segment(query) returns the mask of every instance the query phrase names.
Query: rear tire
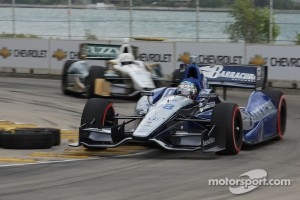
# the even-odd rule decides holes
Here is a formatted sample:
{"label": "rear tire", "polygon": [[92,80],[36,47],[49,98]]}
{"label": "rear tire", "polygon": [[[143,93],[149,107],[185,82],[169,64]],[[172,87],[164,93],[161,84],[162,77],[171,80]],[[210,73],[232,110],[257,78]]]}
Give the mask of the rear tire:
{"label": "rear tire", "polygon": [[[88,100],[84,108],[81,119],[81,126],[84,128],[95,128],[112,127],[114,124],[114,118],[115,114],[112,102],[106,99],[94,98]],[[107,149],[105,148],[91,148],[84,146],[87,148],[93,150],[97,149],[100,150]],[[80,138],[82,137],[80,136],[85,134],[79,130],[80,140],[84,139],[86,138]]]}
{"label": "rear tire", "polygon": [[277,135],[275,138],[276,140],[280,140],[282,139],[286,129],[287,113],[287,107],[286,100],[282,92],[277,90],[262,90],[261,92],[270,98],[273,104],[276,106],[277,110],[277,121],[276,125]]}
{"label": "rear tire", "polygon": [[89,71],[89,76],[87,78],[87,96],[90,100],[90,98],[95,98],[96,96],[94,92],[95,88],[95,80],[99,78],[99,79],[103,79],[104,78],[104,74],[105,70],[103,67],[99,66],[91,66],[90,70]]}
{"label": "rear tire", "polygon": [[242,119],[240,111],[238,105],[231,103],[220,103],[215,106],[213,110],[211,122],[211,126],[215,125],[215,130],[214,130],[216,134],[225,134],[225,149],[216,153],[216,154],[223,155],[234,155],[238,154],[241,149],[243,136],[243,132]]}
{"label": "rear tire", "polygon": [[63,70],[62,73],[62,80],[61,85],[62,91],[64,95],[74,95],[74,92],[67,90],[67,72],[70,66],[74,63],[78,61],[79,60],[67,60],[64,64]]}

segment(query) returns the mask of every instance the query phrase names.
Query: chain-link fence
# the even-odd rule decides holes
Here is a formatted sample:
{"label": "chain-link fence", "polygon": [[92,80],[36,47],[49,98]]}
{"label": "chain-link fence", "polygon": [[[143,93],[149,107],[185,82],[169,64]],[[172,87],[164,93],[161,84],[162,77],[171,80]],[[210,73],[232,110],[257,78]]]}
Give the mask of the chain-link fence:
{"label": "chain-link fence", "polygon": [[[40,8],[38,7],[19,5],[7,5],[0,8],[0,33],[2,33],[2,37],[8,36],[25,37],[34,37],[60,39],[91,39],[95,40],[108,39],[118,39],[126,37],[131,38],[148,38],[163,39],[180,41],[193,41],[226,42],[230,41],[229,36],[224,32],[226,27],[234,21],[229,14],[228,9],[213,8],[201,8],[197,3],[195,8],[178,6],[176,7],[136,7],[131,4],[125,4],[126,0],[122,7],[104,3],[98,4],[75,6],[77,5],[53,6]],[[275,21],[280,27],[281,33],[274,43],[294,43],[298,30],[300,31],[300,13],[291,13],[287,12],[283,13],[276,11],[274,15]]]}

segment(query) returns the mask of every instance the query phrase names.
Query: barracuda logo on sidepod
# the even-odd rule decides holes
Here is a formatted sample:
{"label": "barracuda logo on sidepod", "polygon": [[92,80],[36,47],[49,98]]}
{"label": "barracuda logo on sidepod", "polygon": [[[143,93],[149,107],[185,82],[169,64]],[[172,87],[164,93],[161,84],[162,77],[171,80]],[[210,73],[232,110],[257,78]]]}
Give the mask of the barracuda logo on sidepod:
{"label": "barracuda logo on sidepod", "polygon": [[205,66],[200,68],[201,72],[208,78],[214,79],[219,78],[228,78],[234,80],[238,80],[254,82],[256,77],[255,74],[250,73],[246,73],[230,71],[225,71],[223,66],[221,65],[216,65],[214,66]]}

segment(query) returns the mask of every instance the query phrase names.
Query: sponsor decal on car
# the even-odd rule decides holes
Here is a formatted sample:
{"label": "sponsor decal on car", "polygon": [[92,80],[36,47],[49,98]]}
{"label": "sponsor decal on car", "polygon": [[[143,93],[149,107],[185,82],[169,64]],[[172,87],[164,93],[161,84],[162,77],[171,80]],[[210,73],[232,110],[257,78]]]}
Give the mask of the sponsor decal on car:
{"label": "sponsor decal on car", "polygon": [[212,66],[205,66],[200,68],[201,72],[203,73],[205,77],[212,79],[223,78],[239,81],[244,81],[255,82],[256,78],[256,75],[253,73],[249,73],[245,72],[226,70],[224,68],[224,66],[220,65],[216,65]]}
{"label": "sponsor decal on car", "polygon": [[206,146],[215,142],[215,138],[209,138],[208,140],[204,141],[203,142],[203,146]]}
{"label": "sponsor decal on car", "polygon": [[[206,110],[210,108],[213,108],[214,107],[216,103],[214,102],[208,102],[205,106],[203,106],[201,102],[199,105],[200,107],[199,110],[200,112],[204,112],[202,111]],[[202,105],[203,107],[201,107]]]}
{"label": "sponsor decal on car", "polygon": [[80,58],[83,59],[102,59],[107,60],[114,59],[117,57],[120,52],[120,45],[99,44],[82,43],[84,44],[80,44]]}

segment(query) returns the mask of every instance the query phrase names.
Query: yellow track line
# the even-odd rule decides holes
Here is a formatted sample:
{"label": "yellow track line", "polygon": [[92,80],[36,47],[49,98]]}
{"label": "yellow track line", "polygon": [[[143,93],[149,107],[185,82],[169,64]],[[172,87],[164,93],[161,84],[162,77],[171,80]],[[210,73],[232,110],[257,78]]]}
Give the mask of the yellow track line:
{"label": "yellow track line", "polygon": [[0,120],[0,126],[4,125],[8,125],[15,124],[14,122],[4,120]]}
{"label": "yellow track line", "polygon": [[79,134],[78,130],[63,129],[60,130],[61,134],[65,135],[72,134],[70,135],[75,134]]}
{"label": "yellow track line", "polygon": [[76,159],[81,158],[81,159],[85,158],[89,158],[89,156],[83,155],[69,155],[62,153],[64,154],[56,153],[40,152],[33,152],[35,153],[31,153],[30,156],[37,157],[51,157],[66,158],[72,158]]}
{"label": "yellow track line", "polygon": [[7,125],[0,124],[0,129],[7,131],[12,130],[18,128],[36,128],[39,127],[33,124],[5,124]]}
{"label": "yellow track line", "polygon": [[10,162],[25,163],[36,163],[37,161],[33,159],[29,159],[15,158],[4,157],[0,157],[0,162]]}

